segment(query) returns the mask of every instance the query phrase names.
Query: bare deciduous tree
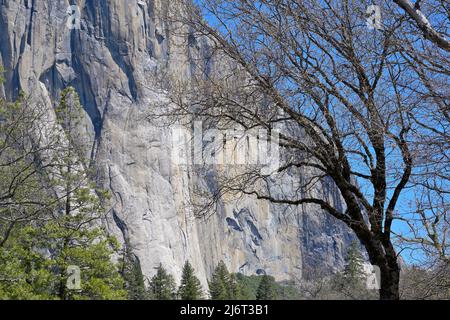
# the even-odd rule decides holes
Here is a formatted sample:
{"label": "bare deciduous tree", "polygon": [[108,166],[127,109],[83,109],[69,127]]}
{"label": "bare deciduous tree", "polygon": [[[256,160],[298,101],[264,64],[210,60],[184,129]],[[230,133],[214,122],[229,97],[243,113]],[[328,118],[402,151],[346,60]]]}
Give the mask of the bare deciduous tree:
{"label": "bare deciduous tree", "polygon": [[[280,205],[315,206],[343,222],[352,229],[366,249],[371,263],[381,269],[380,299],[399,299],[400,267],[392,236],[392,226],[396,218],[404,220],[402,197],[410,189],[433,177],[442,163],[438,156],[447,156],[447,149],[441,147],[439,155],[423,155],[424,137],[446,141],[447,123],[439,122],[448,115],[448,67],[436,65],[436,61],[449,61],[445,54],[433,54],[426,61],[420,58],[428,52],[426,46],[417,45],[405,31],[409,26],[387,2],[383,10],[383,30],[370,30],[366,25],[366,5],[355,1],[262,0],[257,2],[251,1],[202,0],[198,7],[187,5],[182,14],[174,18],[184,26],[175,31],[180,36],[185,36],[191,51],[200,50],[195,44],[198,39],[207,39],[208,61],[216,61],[215,70],[211,71],[211,65],[200,65],[189,82],[173,82],[172,104],[166,114],[179,119],[204,120],[210,126],[221,129],[236,127],[245,130],[260,128],[279,131],[282,163],[272,174],[265,174],[251,166],[222,171],[222,177],[210,196],[216,202],[230,194],[245,194]],[[335,190],[344,203],[343,207],[319,191],[326,189]],[[281,187],[286,178],[294,179],[296,185],[287,192]],[[436,117],[429,120],[430,107]],[[435,87],[438,82],[444,87]]]}
{"label": "bare deciduous tree", "polygon": [[[423,2],[418,0],[414,3],[408,0],[393,0],[413,21],[417,28],[421,31],[425,38],[431,41],[443,50],[450,52],[450,41],[448,38],[448,21],[450,18],[450,8],[447,0],[438,0]],[[443,29],[442,32],[436,29],[421,9],[422,4],[432,10],[434,15],[440,15],[440,17],[436,18],[438,20],[440,29]],[[442,21],[443,19],[443,23],[439,23]]]}
{"label": "bare deciduous tree", "polygon": [[3,246],[8,239],[12,231],[17,225],[41,219],[43,213],[48,213],[50,202],[42,188],[44,172],[52,167],[52,163],[44,160],[43,155],[57,147],[59,141],[48,136],[43,128],[48,124],[45,109],[31,103],[22,95],[15,103],[9,103],[0,99],[0,173],[1,177],[0,186],[0,246]]}

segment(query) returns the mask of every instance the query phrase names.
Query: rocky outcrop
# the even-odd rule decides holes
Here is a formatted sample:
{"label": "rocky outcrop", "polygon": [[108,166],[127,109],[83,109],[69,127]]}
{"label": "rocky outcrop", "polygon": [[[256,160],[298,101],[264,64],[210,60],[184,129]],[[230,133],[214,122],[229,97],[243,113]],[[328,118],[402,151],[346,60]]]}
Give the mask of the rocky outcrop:
{"label": "rocky outcrop", "polygon": [[[207,54],[207,47],[201,43],[196,44],[196,53],[191,52],[194,39],[172,36],[170,32],[171,25],[166,12],[177,5],[177,1],[159,0],[0,0],[0,63],[6,69],[3,93],[11,100],[22,90],[31,94],[34,101],[52,107],[62,89],[72,85],[78,92],[90,124],[85,134],[92,137],[89,154],[98,172],[98,183],[111,191],[113,198],[111,212],[105,224],[122,241],[127,238],[147,277],[161,261],[179,280],[183,263],[190,259],[205,286],[206,279],[219,260],[224,260],[231,270],[251,274],[272,274],[279,280],[302,278],[302,271],[309,267],[338,268],[342,266],[344,245],[350,241],[351,235],[341,224],[312,207],[293,208],[273,205],[249,197],[225,203],[214,215],[200,219],[195,217],[191,204],[194,183],[214,178],[173,163],[171,155],[175,148],[170,130],[147,120],[148,111],[167,99],[159,79],[161,73],[170,73],[178,77],[188,78],[198,60],[193,61],[192,55]],[[70,5],[77,5],[80,10],[80,26],[68,23],[77,11]],[[331,188],[324,186],[323,192],[327,197],[336,198]],[[203,67],[210,68],[211,61],[203,60]]]}

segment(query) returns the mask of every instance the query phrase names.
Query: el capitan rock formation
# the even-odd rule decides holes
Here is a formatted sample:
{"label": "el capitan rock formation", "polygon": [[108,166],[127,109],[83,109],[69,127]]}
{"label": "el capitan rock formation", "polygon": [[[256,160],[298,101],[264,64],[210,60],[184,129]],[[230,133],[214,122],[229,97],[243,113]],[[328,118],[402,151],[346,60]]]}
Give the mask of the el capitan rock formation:
{"label": "el capitan rock formation", "polygon": [[[159,0],[0,0],[0,63],[6,70],[2,95],[14,100],[20,89],[30,94],[35,103],[43,103],[51,110],[58,99],[59,92],[67,86],[73,86],[79,95],[86,114],[86,128],[83,134],[93,142],[87,150],[97,171],[97,184],[111,191],[113,208],[105,222],[110,230],[123,242],[127,238],[146,276],[151,276],[160,262],[179,279],[184,261],[189,259],[204,284],[219,260],[224,260],[231,271],[252,274],[269,273],[279,280],[300,279],[303,271],[310,268],[336,269],[343,265],[345,246],[352,238],[349,231],[340,223],[313,207],[288,208],[249,198],[229,203],[207,219],[196,218],[190,203],[193,196],[193,185],[201,180],[210,183],[211,175],[203,176],[189,168],[173,164],[170,158],[173,146],[170,129],[153,125],[146,117],[149,108],[155,108],[166,99],[159,80],[162,72],[187,79],[199,57],[204,57],[204,66],[214,72],[214,62],[207,59],[208,51],[207,44],[200,41],[197,46],[190,46],[188,41],[170,33],[171,26],[166,13],[177,6],[177,1]],[[78,5],[81,13],[80,29],[67,28],[67,10],[70,5]],[[323,194],[340,202],[333,191],[324,186]]]}

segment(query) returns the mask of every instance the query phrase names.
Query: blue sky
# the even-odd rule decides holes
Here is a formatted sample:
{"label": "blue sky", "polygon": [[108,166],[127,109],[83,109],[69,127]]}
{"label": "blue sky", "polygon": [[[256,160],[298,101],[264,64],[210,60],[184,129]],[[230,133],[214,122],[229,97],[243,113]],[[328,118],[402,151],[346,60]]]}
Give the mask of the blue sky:
{"label": "blue sky", "polygon": [[[410,205],[415,201],[415,198],[414,189],[406,189],[402,191],[402,195],[396,208],[396,212],[401,215],[406,217],[410,216],[411,210],[413,210],[413,206]],[[402,252],[402,256],[405,262],[409,262],[413,263],[416,259],[420,260],[422,257],[420,252],[409,250],[407,249]],[[393,224],[393,228],[394,232],[399,233],[405,233],[409,231],[409,230],[405,223],[397,220]],[[368,190],[367,195],[369,201],[371,201],[370,197],[371,193],[371,186],[361,179],[357,179],[362,189]],[[205,15],[206,20],[211,24],[215,25],[217,21],[210,15]],[[438,17],[431,17],[431,22],[436,22],[432,19],[441,19]],[[200,4],[202,0],[194,0],[194,3]],[[392,194],[392,189],[388,195]]]}

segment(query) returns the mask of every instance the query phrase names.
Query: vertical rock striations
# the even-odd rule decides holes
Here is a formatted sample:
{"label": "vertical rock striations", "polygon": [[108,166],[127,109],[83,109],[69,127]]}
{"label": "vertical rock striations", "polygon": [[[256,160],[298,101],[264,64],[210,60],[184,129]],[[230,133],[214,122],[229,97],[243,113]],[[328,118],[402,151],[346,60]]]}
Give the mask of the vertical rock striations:
{"label": "vertical rock striations", "polygon": [[[272,273],[278,280],[297,279],[302,276],[302,269],[322,266],[327,269],[337,268],[343,264],[343,248],[351,236],[341,223],[310,207],[286,208],[247,198],[224,205],[216,214],[207,219],[195,219],[190,203],[195,172],[172,164],[170,157],[173,146],[169,130],[145,120],[148,110],[166,100],[158,75],[169,72],[179,77],[188,77],[194,64],[189,47],[195,39],[170,36],[168,30],[172,27],[166,16],[170,6],[176,6],[177,1],[159,0],[0,0],[0,63],[7,70],[3,94],[14,100],[20,89],[31,94],[37,103],[45,103],[50,110],[62,88],[73,86],[78,92],[89,123],[84,134],[90,138],[89,154],[98,170],[98,182],[113,193],[113,209],[105,224],[123,241],[128,240],[146,275],[150,277],[160,262],[179,279],[184,260],[190,260],[205,285],[207,277],[219,260],[224,260],[232,271],[250,274]],[[81,16],[80,30],[67,27],[69,5],[79,5]],[[322,193],[331,198],[337,196],[325,186]],[[204,61],[206,69],[210,62]]]}

